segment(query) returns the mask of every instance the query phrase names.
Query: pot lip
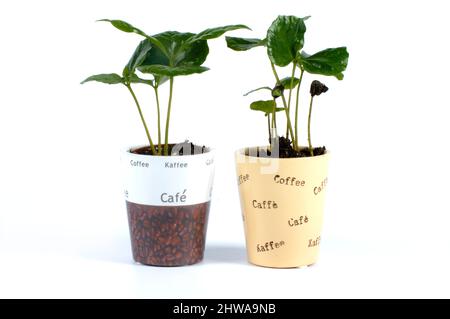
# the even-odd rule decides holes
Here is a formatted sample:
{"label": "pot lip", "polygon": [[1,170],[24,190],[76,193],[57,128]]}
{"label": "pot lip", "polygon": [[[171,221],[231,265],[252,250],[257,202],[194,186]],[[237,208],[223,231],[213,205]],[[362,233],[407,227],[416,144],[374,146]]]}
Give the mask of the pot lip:
{"label": "pot lip", "polygon": [[178,156],[160,155],[156,156],[154,155],[150,155],[136,154],[131,152],[131,150],[137,149],[143,147],[150,146],[146,144],[138,144],[140,145],[135,145],[126,147],[123,149],[123,153],[138,157],[141,157],[149,159],[167,159],[165,160],[172,158],[188,158],[201,157],[210,155],[214,155],[215,151],[215,149],[210,147],[205,147],[208,151],[204,153],[199,154],[181,155],[183,156],[177,155]]}
{"label": "pot lip", "polygon": [[304,157],[282,158],[260,157],[245,155],[245,153],[244,153],[246,149],[266,148],[270,146],[267,145],[263,146],[254,146],[241,148],[235,151],[236,156],[243,158],[249,158],[267,161],[268,160],[290,161],[304,161],[318,159],[328,157],[330,153],[331,152],[327,149],[324,154],[310,157]]}

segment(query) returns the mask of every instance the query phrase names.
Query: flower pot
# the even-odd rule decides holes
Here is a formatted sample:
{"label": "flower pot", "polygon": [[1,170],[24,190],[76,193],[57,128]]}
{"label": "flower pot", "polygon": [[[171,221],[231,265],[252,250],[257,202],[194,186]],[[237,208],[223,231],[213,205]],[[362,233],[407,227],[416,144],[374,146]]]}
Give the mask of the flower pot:
{"label": "flower pot", "polygon": [[211,151],[201,154],[177,156],[157,156],[141,155],[133,153],[136,148],[132,148],[125,151],[123,157],[125,193],[129,224],[133,257],[136,262],[147,265],[162,266],[178,266],[194,264],[199,262],[203,259],[214,172],[214,155]]}
{"label": "flower pot", "polygon": [[[300,267],[314,264],[318,259],[323,216],[324,198],[327,180],[328,154],[312,157],[290,158],[266,158],[246,155],[245,150],[238,150],[236,154],[236,164],[241,204],[245,230],[247,251],[249,262],[260,266],[280,268]],[[252,148],[250,154],[254,152],[257,148]]]}

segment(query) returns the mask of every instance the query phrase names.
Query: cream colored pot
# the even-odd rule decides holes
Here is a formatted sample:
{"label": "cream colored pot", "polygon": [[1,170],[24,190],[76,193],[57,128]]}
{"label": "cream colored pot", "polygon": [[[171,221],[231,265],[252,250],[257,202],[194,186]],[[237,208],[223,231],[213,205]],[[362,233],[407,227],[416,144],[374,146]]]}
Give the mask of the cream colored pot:
{"label": "cream colored pot", "polygon": [[[236,152],[236,164],[241,204],[245,230],[247,251],[249,262],[260,266],[280,268],[286,268],[306,266],[314,264],[318,260],[323,216],[324,201],[327,181],[329,154],[314,157],[296,158],[265,158],[245,155],[245,149]],[[254,152],[257,148],[252,148],[250,152]]]}

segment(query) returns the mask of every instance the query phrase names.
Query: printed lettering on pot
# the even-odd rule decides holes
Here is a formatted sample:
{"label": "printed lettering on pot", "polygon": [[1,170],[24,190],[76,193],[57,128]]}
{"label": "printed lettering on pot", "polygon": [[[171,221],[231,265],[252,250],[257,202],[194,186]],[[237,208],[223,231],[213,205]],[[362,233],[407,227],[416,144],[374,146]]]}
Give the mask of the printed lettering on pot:
{"label": "printed lettering on pot", "polygon": [[210,201],[214,172],[214,155],[211,151],[206,153],[189,156],[148,156],[131,153],[128,149],[123,155],[122,160],[124,171],[125,198],[129,202],[143,205],[160,206],[180,206],[193,205],[208,202]]}

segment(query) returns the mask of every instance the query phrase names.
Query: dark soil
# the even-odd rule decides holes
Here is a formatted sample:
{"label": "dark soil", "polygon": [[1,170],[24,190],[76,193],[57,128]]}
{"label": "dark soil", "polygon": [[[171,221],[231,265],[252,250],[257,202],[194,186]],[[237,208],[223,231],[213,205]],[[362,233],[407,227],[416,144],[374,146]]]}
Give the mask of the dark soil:
{"label": "dark soil", "polygon": [[[199,146],[192,143],[186,140],[185,142],[177,144],[169,144],[169,156],[177,156],[190,155],[201,154],[209,152],[209,148],[203,146]],[[150,147],[151,146],[147,146],[136,149],[130,151],[135,154],[146,155],[150,155],[150,156],[154,155]],[[156,144],[155,147],[156,151],[158,151],[158,147]],[[160,147],[164,148],[164,144]],[[164,149],[162,152],[164,153]]]}
{"label": "dark soil", "polygon": [[[276,158],[290,158],[307,157],[311,157],[311,155],[308,147],[304,147],[297,151],[293,149],[292,143],[290,140],[284,137],[279,137],[279,156]],[[314,156],[322,155],[326,153],[325,145],[321,147],[317,147],[313,149]],[[261,152],[257,151],[257,157],[272,157],[272,153],[269,148],[266,152]],[[245,155],[249,156],[249,149],[246,149]]]}

